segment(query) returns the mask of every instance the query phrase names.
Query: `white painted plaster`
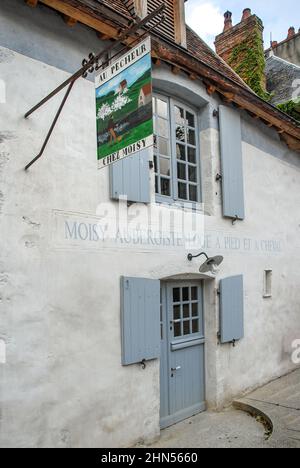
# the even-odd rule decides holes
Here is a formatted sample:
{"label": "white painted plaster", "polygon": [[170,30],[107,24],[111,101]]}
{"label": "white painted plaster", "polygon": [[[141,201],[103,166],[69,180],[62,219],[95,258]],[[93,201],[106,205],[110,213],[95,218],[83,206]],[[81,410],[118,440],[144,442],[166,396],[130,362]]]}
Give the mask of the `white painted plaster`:
{"label": "white painted plaster", "polygon": [[[10,63],[0,63],[0,77],[7,82],[7,104],[0,110],[0,215],[1,235],[0,272],[0,336],[6,336],[8,361],[2,371],[0,384],[1,408],[0,446],[108,447],[127,446],[138,441],[150,441],[159,435],[159,361],[152,361],[144,371],[138,366],[121,367],[120,320],[120,279],[121,275],[157,278],[186,274],[197,275],[201,260],[187,261],[187,249],[116,248],[106,248],[104,244],[69,243],[63,236],[60,223],[64,218],[55,214],[60,211],[73,220],[77,215],[87,220],[94,216],[99,202],[115,203],[109,201],[109,176],[107,168],[97,172],[95,125],[94,85],[84,80],[77,82],[42,159],[25,174],[24,167],[38,152],[59,103],[59,96],[27,120],[23,120],[24,113],[52,89],[68,77],[67,73],[5,49],[0,50],[10,54]],[[224,254],[224,262],[217,278],[205,281],[205,296],[207,400],[210,407],[219,407],[247,389],[258,386],[295,368],[288,344],[300,337],[299,308],[300,262],[296,261],[299,250],[300,164],[296,166],[244,142],[243,149],[245,180],[246,220],[235,225],[222,218],[220,184],[214,180],[220,169],[217,129],[209,128],[201,132],[201,153],[205,207],[206,251],[211,254]],[[245,338],[234,347],[218,344],[218,279],[236,274],[245,274]],[[262,274],[267,267],[273,270],[273,296],[268,302],[262,298]],[[192,88],[203,95],[203,88],[193,83]],[[156,199],[152,184],[152,200]]]}

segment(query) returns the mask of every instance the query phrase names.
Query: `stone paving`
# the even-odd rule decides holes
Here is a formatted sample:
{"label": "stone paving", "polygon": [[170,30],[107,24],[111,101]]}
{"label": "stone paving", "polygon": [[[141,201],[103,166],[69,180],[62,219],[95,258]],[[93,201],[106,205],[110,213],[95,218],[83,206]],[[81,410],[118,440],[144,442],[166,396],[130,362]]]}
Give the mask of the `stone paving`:
{"label": "stone paving", "polygon": [[156,448],[251,448],[262,448],[266,445],[265,436],[265,428],[245,412],[230,408],[221,412],[205,412],[162,431],[160,441],[150,446]]}
{"label": "stone paving", "polygon": [[242,409],[253,408],[257,409],[266,415],[272,423],[273,427],[273,432],[268,445],[271,447],[277,447],[300,448],[300,369],[299,369],[290,374],[274,381],[240,399],[234,403],[235,407]]}
{"label": "stone paving", "polygon": [[[151,446],[157,448],[300,448],[300,368],[294,372],[270,383],[241,399],[234,402],[234,407],[220,412],[205,412],[162,431],[160,440]],[[262,424],[263,419],[259,416],[261,413],[268,422],[269,426]],[[272,435],[268,434],[268,426],[273,429]],[[255,416],[249,416],[248,412]]]}

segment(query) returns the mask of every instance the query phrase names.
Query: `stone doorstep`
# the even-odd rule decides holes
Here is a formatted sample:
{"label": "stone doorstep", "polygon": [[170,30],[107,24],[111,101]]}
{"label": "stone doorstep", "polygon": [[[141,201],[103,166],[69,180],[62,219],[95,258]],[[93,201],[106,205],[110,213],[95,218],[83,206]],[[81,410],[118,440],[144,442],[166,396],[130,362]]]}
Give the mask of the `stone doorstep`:
{"label": "stone doorstep", "polygon": [[261,401],[254,401],[253,399],[246,397],[233,402],[233,406],[237,409],[244,411],[250,414],[254,417],[261,417],[265,421],[271,432],[271,437],[267,440],[270,442],[270,446],[285,448],[300,447],[300,432],[296,431],[294,438],[291,432],[292,430],[287,428],[282,419],[277,413],[278,406]]}

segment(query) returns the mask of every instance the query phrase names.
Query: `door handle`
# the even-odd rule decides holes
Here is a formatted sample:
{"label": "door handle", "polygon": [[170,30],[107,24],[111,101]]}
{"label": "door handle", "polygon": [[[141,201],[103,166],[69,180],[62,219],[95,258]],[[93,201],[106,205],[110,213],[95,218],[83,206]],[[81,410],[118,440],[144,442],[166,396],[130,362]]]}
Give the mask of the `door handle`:
{"label": "door handle", "polygon": [[177,366],[176,368],[171,368],[171,371],[174,372],[180,370],[181,370],[181,366]]}

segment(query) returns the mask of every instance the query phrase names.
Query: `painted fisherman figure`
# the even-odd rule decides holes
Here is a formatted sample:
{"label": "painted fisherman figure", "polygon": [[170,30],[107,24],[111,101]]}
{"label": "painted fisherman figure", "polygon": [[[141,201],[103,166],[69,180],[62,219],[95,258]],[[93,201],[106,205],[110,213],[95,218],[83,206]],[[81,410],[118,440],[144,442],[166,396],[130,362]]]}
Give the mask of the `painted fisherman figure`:
{"label": "painted fisherman figure", "polygon": [[109,123],[108,124],[108,130],[110,134],[110,142],[109,142],[111,145],[121,141],[122,139],[122,137],[121,136],[117,136],[115,129],[115,125],[113,119],[110,119]]}

